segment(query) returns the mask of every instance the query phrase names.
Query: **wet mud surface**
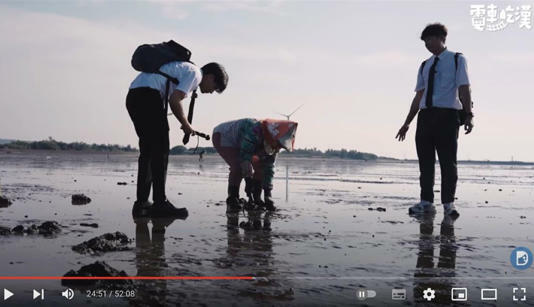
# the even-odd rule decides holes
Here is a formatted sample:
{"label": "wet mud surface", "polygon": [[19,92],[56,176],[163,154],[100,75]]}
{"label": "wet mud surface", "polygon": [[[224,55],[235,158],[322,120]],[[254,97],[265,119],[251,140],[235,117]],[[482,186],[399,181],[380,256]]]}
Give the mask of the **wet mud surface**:
{"label": "wet mud surface", "polygon": [[[418,201],[419,188],[417,164],[408,162],[384,163],[349,161],[280,159],[277,163],[273,195],[278,211],[272,213],[243,211],[227,214],[225,204],[228,167],[217,157],[207,156],[200,165],[196,157],[170,157],[167,196],[175,205],[190,210],[187,220],[157,219],[132,219],[131,210],[135,197],[136,155],[113,155],[0,153],[0,194],[12,203],[6,207],[0,199],[0,268],[4,275],[62,276],[67,272],[74,274],[110,273],[137,276],[252,276],[254,280],[136,280],[117,289],[135,289],[135,298],[116,298],[111,303],[118,306],[173,306],[180,305],[249,306],[323,306],[360,305],[355,292],[361,288],[377,291],[377,297],[362,303],[374,306],[391,304],[391,288],[406,288],[410,305],[425,305],[421,292],[428,287],[436,288],[436,301],[443,303],[448,302],[451,287],[468,287],[473,294],[473,301],[465,305],[482,305],[478,291],[482,288],[502,288],[502,300],[511,300],[511,287],[534,286],[534,272],[514,270],[510,264],[510,252],[517,246],[534,246],[534,166],[459,165],[458,206],[461,216],[455,221],[444,217],[442,208],[438,205],[436,214],[418,218],[407,215],[408,207]],[[40,288],[63,291],[62,281],[14,282],[8,285],[14,290]],[[49,294],[48,301],[57,306],[73,306],[58,295]],[[90,196],[89,205],[72,205],[76,194]],[[75,301],[86,302],[84,288],[73,288],[76,292]],[[93,306],[108,306],[111,301],[92,298]],[[439,166],[436,170],[436,199],[439,199]],[[38,234],[43,223],[48,233]]]}

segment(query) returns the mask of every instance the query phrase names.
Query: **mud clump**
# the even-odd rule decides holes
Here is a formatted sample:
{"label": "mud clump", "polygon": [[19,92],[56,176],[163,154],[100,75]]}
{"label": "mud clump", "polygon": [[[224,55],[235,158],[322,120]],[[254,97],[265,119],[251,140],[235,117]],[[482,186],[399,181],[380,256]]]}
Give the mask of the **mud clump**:
{"label": "mud clump", "polygon": [[103,235],[96,237],[77,245],[73,246],[72,249],[74,251],[83,254],[91,254],[96,255],[108,252],[117,251],[123,251],[132,249],[128,245],[131,241],[124,233],[118,232],[113,233],[107,233]]}
{"label": "mud clump", "polygon": [[48,236],[53,235],[57,233],[61,232],[61,228],[59,224],[57,222],[53,221],[48,221],[41,224],[41,225],[37,227],[38,229],[38,233],[42,235]]}
{"label": "mud clump", "polygon": [[11,234],[11,230],[10,229],[6,227],[0,226],[0,236],[7,236]]}
{"label": "mud clump", "polygon": [[371,211],[375,210],[379,212],[386,212],[386,208],[381,207],[377,207],[376,209],[372,207],[369,207],[368,210]]}
{"label": "mud clump", "polygon": [[72,195],[72,204],[75,205],[83,205],[87,204],[91,202],[91,198],[90,198],[83,194],[76,194]]}
{"label": "mud clump", "polygon": [[[124,271],[119,271],[102,261],[97,261],[92,264],[82,266],[78,271],[70,270],[63,277],[129,277]],[[65,286],[79,287],[88,286],[107,289],[112,288],[114,289],[131,287],[133,284],[132,280],[127,279],[109,280],[93,279],[89,280],[67,279],[63,279],[61,283]]]}
{"label": "mud clump", "polygon": [[11,231],[16,234],[23,234],[24,232],[24,226],[20,225],[19,225],[15,227],[11,230]]}
{"label": "mud clump", "polygon": [[45,236],[51,236],[55,235],[61,231],[61,226],[58,222],[54,221],[47,221],[38,226],[39,225],[32,224],[31,226],[25,227],[23,225],[19,225],[11,229],[11,233],[18,235],[26,234],[31,235],[37,234]]}
{"label": "mud clump", "polygon": [[0,197],[0,207],[7,207],[11,205],[12,203],[8,198],[1,196]]}

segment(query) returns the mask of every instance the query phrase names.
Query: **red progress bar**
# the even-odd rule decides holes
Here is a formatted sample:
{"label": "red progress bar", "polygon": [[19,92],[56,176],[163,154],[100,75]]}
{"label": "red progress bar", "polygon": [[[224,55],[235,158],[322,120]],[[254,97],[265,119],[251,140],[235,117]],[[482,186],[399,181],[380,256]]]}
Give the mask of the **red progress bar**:
{"label": "red progress bar", "polygon": [[254,277],[244,276],[144,276],[122,277],[75,277],[53,276],[0,276],[0,280],[254,280]]}

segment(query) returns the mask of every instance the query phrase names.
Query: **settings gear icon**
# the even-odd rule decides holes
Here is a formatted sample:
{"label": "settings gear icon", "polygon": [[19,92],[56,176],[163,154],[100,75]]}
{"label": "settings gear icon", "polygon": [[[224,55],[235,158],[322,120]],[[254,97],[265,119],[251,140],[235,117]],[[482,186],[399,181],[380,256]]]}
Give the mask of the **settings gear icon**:
{"label": "settings gear icon", "polygon": [[432,288],[427,288],[427,289],[423,291],[423,298],[429,301],[433,300],[435,297],[435,290],[431,289]]}

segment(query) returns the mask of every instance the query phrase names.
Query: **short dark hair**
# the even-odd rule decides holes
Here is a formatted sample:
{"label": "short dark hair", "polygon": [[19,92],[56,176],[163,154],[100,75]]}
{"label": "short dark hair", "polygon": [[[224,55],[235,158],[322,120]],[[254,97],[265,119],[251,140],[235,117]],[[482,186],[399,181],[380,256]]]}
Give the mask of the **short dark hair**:
{"label": "short dark hair", "polygon": [[218,63],[212,62],[203,66],[201,69],[203,75],[206,75],[210,74],[214,76],[214,80],[217,86],[216,92],[221,93],[226,89],[228,81],[229,78],[224,67],[220,64]]}
{"label": "short dark hair", "polygon": [[425,40],[427,37],[434,36],[446,38],[447,34],[447,29],[443,24],[439,23],[434,23],[426,26],[421,35],[421,40]]}

